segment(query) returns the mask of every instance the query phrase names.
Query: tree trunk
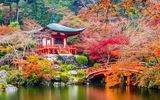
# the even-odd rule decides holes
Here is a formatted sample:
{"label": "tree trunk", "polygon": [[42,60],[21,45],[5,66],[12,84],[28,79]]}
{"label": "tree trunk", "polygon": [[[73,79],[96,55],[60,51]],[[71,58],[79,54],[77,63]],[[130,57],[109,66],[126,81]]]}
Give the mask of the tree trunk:
{"label": "tree trunk", "polygon": [[16,4],[16,20],[18,23],[19,19],[19,1],[17,1]]}
{"label": "tree trunk", "polygon": [[9,7],[9,13],[10,17],[9,22],[10,24],[12,17],[12,7],[10,2]]}

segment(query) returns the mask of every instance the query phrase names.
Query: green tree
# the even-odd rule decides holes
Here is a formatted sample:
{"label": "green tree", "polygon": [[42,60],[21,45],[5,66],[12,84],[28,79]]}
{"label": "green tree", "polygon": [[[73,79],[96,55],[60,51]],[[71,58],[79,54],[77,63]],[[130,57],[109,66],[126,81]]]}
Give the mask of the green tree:
{"label": "green tree", "polygon": [[16,5],[16,19],[18,22],[19,16],[19,4],[20,0],[4,0],[0,1],[0,3],[4,3],[6,5],[10,6],[10,11],[12,11],[12,4],[15,3]]}
{"label": "green tree", "polygon": [[63,19],[63,17],[69,13],[70,12],[70,8],[69,8],[71,5],[73,1],[71,0],[64,0],[66,1],[62,0],[46,0],[46,4],[51,4],[52,6],[51,10],[52,8],[52,19],[57,22],[58,22]]}
{"label": "green tree", "polygon": [[50,11],[50,9],[46,3],[45,4],[45,0],[25,0],[25,3],[23,0],[20,4],[20,7],[21,11],[22,11],[20,15],[22,17],[20,18],[27,17],[28,17],[36,20],[40,25],[44,26],[49,23],[51,22],[51,18],[52,14]]}

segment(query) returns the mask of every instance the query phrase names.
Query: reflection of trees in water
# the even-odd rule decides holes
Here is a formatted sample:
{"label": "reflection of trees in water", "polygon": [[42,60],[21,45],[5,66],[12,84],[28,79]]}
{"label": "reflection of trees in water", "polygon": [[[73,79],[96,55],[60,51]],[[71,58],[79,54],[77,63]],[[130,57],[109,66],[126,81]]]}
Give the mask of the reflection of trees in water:
{"label": "reflection of trees in water", "polygon": [[[98,87],[100,88],[96,87],[95,87],[89,86],[91,87],[87,87],[86,92],[87,90],[86,94],[87,92],[86,97],[87,95],[87,100],[142,100],[142,98],[140,95],[139,97],[133,93],[132,95],[133,90],[132,92],[130,89],[130,87],[116,88]],[[134,92],[136,92],[135,90]]]}
{"label": "reflection of trees in water", "polygon": [[99,87],[88,86],[87,88],[86,86],[86,92],[87,90],[86,94],[87,98],[86,96],[87,100],[111,100],[106,98],[107,95],[105,93],[105,88],[104,87],[100,88],[102,87],[97,88]]}
{"label": "reflection of trees in water", "polygon": [[19,95],[19,97],[19,99],[16,99],[14,100],[86,100],[86,88],[82,86],[72,86],[62,87],[58,86],[56,87],[40,88],[21,88],[19,92],[19,94],[17,97],[18,98]]}
{"label": "reflection of trees in water", "polygon": [[0,100],[38,100],[159,100],[160,95],[160,91],[156,90],[150,90],[142,88],[140,89],[132,87],[128,87],[112,88],[99,87],[91,86],[68,86],[66,87],[60,87],[36,88],[19,88],[18,91],[13,94],[2,95],[4,96],[2,97],[1,93],[0,96]]}

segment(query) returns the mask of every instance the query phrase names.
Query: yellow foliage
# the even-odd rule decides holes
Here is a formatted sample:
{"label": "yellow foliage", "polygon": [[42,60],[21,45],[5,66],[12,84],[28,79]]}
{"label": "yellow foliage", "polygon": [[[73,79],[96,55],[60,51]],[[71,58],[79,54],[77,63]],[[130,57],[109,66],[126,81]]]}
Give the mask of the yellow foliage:
{"label": "yellow foliage", "polygon": [[110,15],[115,16],[117,15],[117,12],[111,12],[113,13]]}
{"label": "yellow foliage", "polygon": [[[51,67],[52,64],[53,63],[45,58],[40,59],[42,60],[39,59],[38,55],[31,55],[27,56],[27,61],[26,59],[27,63],[37,64],[39,67],[48,68]],[[48,67],[48,66],[49,66],[50,67]]]}
{"label": "yellow foliage", "polygon": [[113,5],[114,10],[118,10],[119,9],[118,5]]}
{"label": "yellow foliage", "polygon": [[38,55],[30,55],[28,56],[27,57],[27,61],[28,63],[32,63],[36,64],[39,60],[39,59]]}
{"label": "yellow foliage", "polygon": [[13,46],[8,46],[6,47],[0,46],[0,52],[4,52],[9,53],[13,50]]}
{"label": "yellow foliage", "polygon": [[122,8],[127,8],[127,4],[126,6],[125,2],[122,6]]}
{"label": "yellow foliage", "polygon": [[50,68],[52,64],[53,63],[45,58],[43,58],[43,59],[38,61],[37,64],[37,65],[41,67],[48,68],[48,65]]}

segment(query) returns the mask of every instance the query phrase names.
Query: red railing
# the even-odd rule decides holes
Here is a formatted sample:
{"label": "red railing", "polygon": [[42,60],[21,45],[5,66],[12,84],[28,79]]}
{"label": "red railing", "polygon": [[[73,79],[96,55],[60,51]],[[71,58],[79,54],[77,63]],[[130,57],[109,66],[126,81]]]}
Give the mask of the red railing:
{"label": "red railing", "polygon": [[63,47],[58,46],[60,45],[55,45],[53,46],[37,46],[36,49],[36,53],[41,54],[56,54],[56,52],[59,54],[68,54],[66,53],[76,54],[77,52],[77,48],[74,46],[66,46],[65,48]]}

